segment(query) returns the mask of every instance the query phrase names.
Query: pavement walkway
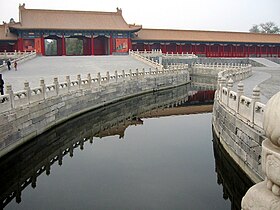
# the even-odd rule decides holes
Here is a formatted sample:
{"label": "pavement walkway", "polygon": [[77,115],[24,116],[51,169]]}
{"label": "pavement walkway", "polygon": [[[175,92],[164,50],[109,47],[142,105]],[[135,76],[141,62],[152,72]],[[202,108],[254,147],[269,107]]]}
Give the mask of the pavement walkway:
{"label": "pavement walkway", "polygon": [[18,69],[16,72],[13,68],[11,71],[6,70],[2,72],[3,77],[5,84],[11,84],[14,91],[23,90],[24,85],[24,81],[28,81],[31,88],[39,87],[40,82],[40,78],[45,79],[45,84],[53,84],[53,77],[58,77],[60,81],[65,81],[66,76],[69,75],[72,80],[76,79],[77,75],[81,74],[82,79],[86,77],[89,72],[92,77],[96,77],[97,73],[100,72],[103,76],[108,71],[113,74],[117,70],[121,74],[122,70],[125,70],[127,73],[131,68],[134,72],[137,67],[141,71],[144,67],[147,72],[150,66],[139,61],[130,56],[122,55],[119,56],[115,55],[113,56],[57,56],[49,57],[45,56],[43,57],[38,56],[32,60],[27,61],[24,63],[18,65]]}
{"label": "pavement walkway", "polygon": [[272,61],[265,58],[250,58],[250,59],[259,63],[267,67],[280,67],[280,65]]}

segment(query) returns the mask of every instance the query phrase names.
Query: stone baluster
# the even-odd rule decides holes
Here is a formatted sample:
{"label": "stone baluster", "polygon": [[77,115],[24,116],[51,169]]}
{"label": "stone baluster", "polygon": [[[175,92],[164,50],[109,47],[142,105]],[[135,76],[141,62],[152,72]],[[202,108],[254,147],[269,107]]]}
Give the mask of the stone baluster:
{"label": "stone baluster", "polygon": [[97,75],[98,83],[100,86],[101,84],[101,73],[99,71]]}
{"label": "stone baluster", "polygon": [[30,82],[26,81],[24,83],[24,91],[25,89],[27,96],[26,94],[28,101],[29,104],[30,102],[31,94],[30,85],[29,87],[29,83]]}
{"label": "stone baluster", "polygon": [[67,85],[68,93],[70,92],[71,86],[70,76],[68,74],[66,77],[66,81]]}
{"label": "stone baluster", "polygon": [[237,102],[236,112],[238,115],[239,111],[240,103],[240,98],[244,93],[244,85],[241,81],[238,83],[237,94],[237,100],[236,98]]}
{"label": "stone baluster", "polygon": [[280,92],[279,92],[271,98],[266,105],[264,116],[264,120],[263,124],[265,135],[268,138],[262,142],[262,170],[266,179],[262,182],[258,183],[250,188],[245,195],[242,200],[241,206],[243,210],[262,210],[266,209],[273,210],[279,210],[280,206],[280,154],[280,131],[279,127],[280,121],[280,114],[279,110],[280,104]]}
{"label": "stone baluster", "polygon": [[56,76],[54,79],[55,90],[57,95],[59,94],[59,86],[58,79]]}
{"label": "stone baluster", "polygon": [[250,116],[250,122],[253,123],[254,123],[254,118],[255,108],[255,104],[256,102],[260,102],[260,89],[257,85],[253,90],[251,105]]}
{"label": "stone baluster", "polygon": [[42,91],[43,99],[47,98],[46,97],[46,87],[45,82],[43,78],[41,78],[40,81],[40,86]]}
{"label": "stone baluster", "polygon": [[226,105],[229,106],[229,102],[230,92],[233,86],[234,81],[230,78],[228,81],[227,88],[227,100]]}
{"label": "stone baluster", "polygon": [[116,69],[115,74],[115,82],[118,82],[118,73]]}
{"label": "stone baluster", "polygon": [[110,74],[108,70],[106,74],[107,82],[108,84],[110,81]]}
{"label": "stone baluster", "polygon": [[81,88],[81,75],[79,73],[77,76],[78,86],[80,90]]}
{"label": "stone baluster", "polygon": [[14,94],[12,88],[12,86],[8,84],[6,87],[6,94],[10,95],[9,96],[9,99],[11,107],[11,108],[15,108],[14,98]]}
{"label": "stone baluster", "polygon": [[132,80],[132,70],[130,68],[129,71],[130,80]]}
{"label": "stone baluster", "polygon": [[139,71],[137,67],[136,71],[136,75],[137,81],[139,76]]}
{"label": "stone baluster", "polygon": [[123,82],[125,79],[125,72],[126,71],[122,70],[122,74]]}
{"label": "stone baluster", "polygon": [[58,164],[61,166],[63,162],[63,156],[62,151],[59,151],[59,154],[57,155],[58,157]]}
{"label": "stone baluster", "polygon": [[89,72],[87,75],[88,84],[89,90],[92,86],[92,80],[91,75]]}
{"label": "stone baluster", "polygon": [[220,91],[220,98],[222,101],[222,91],[224,86],[225,88],[226,84],[226,78],[224,77],[222,77],[220,83],[221,84],[220,87],[221,88]]}

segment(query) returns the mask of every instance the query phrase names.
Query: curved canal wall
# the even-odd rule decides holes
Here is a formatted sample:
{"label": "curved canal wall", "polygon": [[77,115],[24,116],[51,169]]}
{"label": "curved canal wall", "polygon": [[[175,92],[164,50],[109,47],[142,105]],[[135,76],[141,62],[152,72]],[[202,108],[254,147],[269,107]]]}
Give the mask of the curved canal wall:
{"label": "curved canal wall", "polygon": [[31,89],[26,81],[24,90],[14,93],[11,86],[7,86],[5,95],[0,96],[0,157],[32,138],[61,123],[69,119],[96,108],[137,95],[159,90],[166,89],[186,84],[190,82],[189,77],[189,73],[186,66],[183,65],[161,70],[151,70],[147,72],[137,70],[133,72],[132,71],[111,75],[107,72],[107,76],[101,76],[100,72],[95,79],[89,75],[83,80],[79,74],[74,82],[70,80],[68,75],[65,82],[59,82],[57,78],[54,78],[54,83],[50,85],[45,85],[44,80],[40,80],[40,87]]}
{"label": "curved canal wall", "polygon": [[212,119],[213,131],[225,149],[232,158],[254,183],[260,182],[264,179],[261,169],[261,148],[262,142],[265,138],[264,131],[262,127],[265,105],[260,102],[260,89],[256,87],[253,91],[252,97],[251,98],[244,96],[244,87],[242,83],[238,83],[238,92],[232,91],[233,81],[228,81],[227,86],[225,78],[220,78],[217,90],[215,96],[215,100],[213,108],[213,117]]}

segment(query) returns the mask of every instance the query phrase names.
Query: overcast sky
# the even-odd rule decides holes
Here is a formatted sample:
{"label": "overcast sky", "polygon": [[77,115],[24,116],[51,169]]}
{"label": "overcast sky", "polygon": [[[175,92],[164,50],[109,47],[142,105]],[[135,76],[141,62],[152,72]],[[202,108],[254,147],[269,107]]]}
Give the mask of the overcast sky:
{"label": "overcast sky", "polygon": [[73,10],[104,11],[116,11],[117,6],[122,9],[125,20],[129,23],[141,24],[145,28],[163,28],[176,29],[199,30],[239,31],[248,31],[253,25],[269,21],[273,21],[280,27],[280,0],[159,0],[82,0],[25,0],[21,1],[17,0],[0,0],[0,21],[9,21],[11,17],[18,21],[18,7],[19,3],[25,3],[27,9],[50,9]]}

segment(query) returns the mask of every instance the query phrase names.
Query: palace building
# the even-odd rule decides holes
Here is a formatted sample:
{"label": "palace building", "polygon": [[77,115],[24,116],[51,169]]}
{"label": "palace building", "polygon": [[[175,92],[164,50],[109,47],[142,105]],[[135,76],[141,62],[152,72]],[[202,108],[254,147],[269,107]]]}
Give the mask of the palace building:
{"label": "palace building", "polygon": [[151,29],[142,28],[142,25],[135,25],[127,24],[122,15],[122,10],[117,8],[116,12],[75,11],[57,10],[26,9],[24,4],[19,6],[19,22],[15,22],[12,18],[9,23],[3,23],[0,27],[0,51],[32,51],[36,50],[37,54],[46,55],[46,46],[51,42],[55,43],[55,55],[71,55],[67,50],[67,43],[72,39],[76,39],[80,40],[82,52],[81,55],[101,55],[126,54],[130,50],[157,50],[161,49],[163,53],[193,53],[199,56],[210,57],[280,57],[280,34],[270,34],[238,32],[207,31],[193,30]]}

